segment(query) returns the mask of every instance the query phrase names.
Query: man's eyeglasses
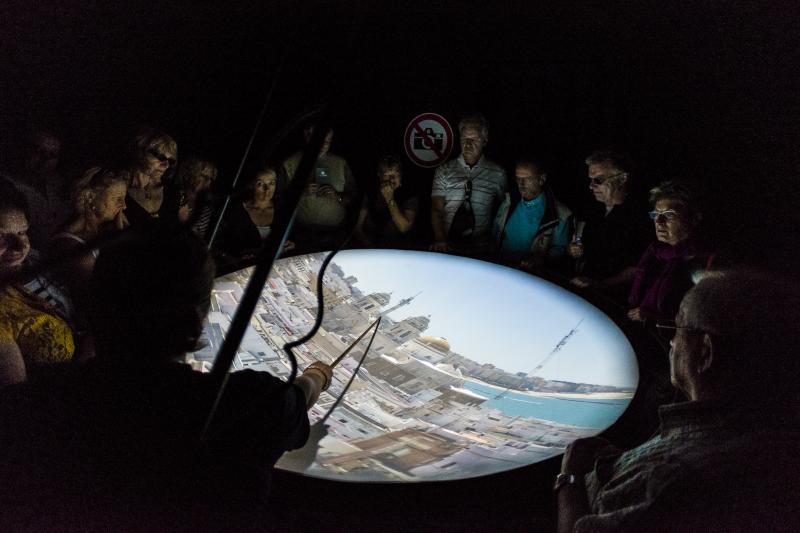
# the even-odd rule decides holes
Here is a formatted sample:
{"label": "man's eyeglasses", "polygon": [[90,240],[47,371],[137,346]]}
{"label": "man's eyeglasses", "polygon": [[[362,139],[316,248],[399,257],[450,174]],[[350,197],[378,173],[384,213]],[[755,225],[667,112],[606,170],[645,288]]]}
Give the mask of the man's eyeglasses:
{"label": "man's eyeglasses", "polygon": [[597,186],[601,185],[608,180],[616,178],[622,176],[626,174],[625,172],[621,172],[616,174],[605,176],[601,176],[589,177],[590,184]]}
{"label": "man's eyeglasses", "polygon": [[672,209],[661,211],[651,211],[648,213],[651,220],[656,221],[663,219],[668,221],[673,219],[679,216],[678,212]]}
{"label": "man's eyeglasses", "polygon": [[164,154],[153,148],[148,148],[147,153],[156,159],[160,162],[167,162],[170,166],[174,166],[176,162],[176,159],[168,156]]}
{"label": "man's eyeglasses", "polygon": [[690,331],[701,332],[700,329],[688,326],[677,326],[674,320],[666,319],[661,319],[656,321],[655,326],[660,337],[668,341],[672,341],[678,329],[682,329]]}

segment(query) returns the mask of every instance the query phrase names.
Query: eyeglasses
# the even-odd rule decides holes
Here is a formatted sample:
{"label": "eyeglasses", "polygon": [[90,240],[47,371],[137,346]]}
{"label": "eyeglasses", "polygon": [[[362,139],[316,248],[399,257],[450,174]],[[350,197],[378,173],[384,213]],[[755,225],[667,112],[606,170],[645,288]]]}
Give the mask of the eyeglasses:
{"label": "eyeglasses", "polygon": [[678,212],[672,209],[661,211],[650,211],[648,214],[650,219],[656,221],[663,219],[668,221],[673,219],[679,216]]}
{"label": "eyeglasses", "polygon": [[626,174],[624,171],[619,173],[607,176],[603,176],[589,177],[590,184],[598,186],[603,184],[605,181],[616,178],[622,176]]}
{"label": "eyeglasses", "polygon": [[681,329],[689,331],[700,332],[704,330],[688,326],[677,326],[674,320],[666,319],[661,319],[656,321],[655,326],[660,337],[668,341],[672,341],[677,331]]}
{"label": "eyeglasses", "polygon": [[176,159],[168,156],[164,154],[153,148],[148,148],[147,153],[156,159],[160,162],[167,162],[170,166],[174,166],[176,163]]}

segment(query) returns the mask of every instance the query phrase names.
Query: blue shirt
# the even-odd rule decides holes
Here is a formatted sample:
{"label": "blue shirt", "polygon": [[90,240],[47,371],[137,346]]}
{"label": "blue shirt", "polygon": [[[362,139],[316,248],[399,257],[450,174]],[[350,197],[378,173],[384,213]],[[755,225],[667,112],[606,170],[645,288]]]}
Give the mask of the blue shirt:
{"label": "blue shirt", "polygon": [[[529,201],[521,199],[510,216],[506,225],[502,247],[503,251],[508,253],[510,257],[521,258],[530,252],[532,241],[538,230],[546,208],[546,201],[545,194],[541,194],[535,198]],[[559,249],[563,252],[568,242],[569,236],[567,225],[567,220],[561,220],[558,225],[553,236],[552,246],[549,253],[553,254],[553,249]]]}

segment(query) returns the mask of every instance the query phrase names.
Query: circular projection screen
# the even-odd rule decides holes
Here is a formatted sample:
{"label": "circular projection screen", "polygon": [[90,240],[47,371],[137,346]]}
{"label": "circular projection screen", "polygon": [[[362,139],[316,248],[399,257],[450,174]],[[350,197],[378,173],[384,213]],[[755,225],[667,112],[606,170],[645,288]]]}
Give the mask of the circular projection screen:
{"label": "circular projection screen", "polygon": [[[370,351],[364,356],[370,335],[366,336],[334,370],[333,383],[309,413],[313,429],[305,448],[284,454],[277,467],[315,477],[351,481],[409,482],[470,478],[528,465],[561,454],[572,440],[601,433],[623,413],[634,394],[639,374],[633,350],[624,335],[604,314],[580,298],[552,284],[519,271],[471,259],[433,253],[386,250],[340,251],[324,275],[324,320],[316,337],[296,351],[300,370],[315,360],[331,362],[381,315],[382,319]],[[316,313],[316,277],[326,254],[320,253],[277,260],[235,359],[233,371],[249,368],[287,377],[290,367],[281,346],[309,331]],[[250,267],[217,279],[205,332],[206,348],[192,354],[194,366],[209,370],[252,271]],[[342,401],[326,416],[343,392]]]}

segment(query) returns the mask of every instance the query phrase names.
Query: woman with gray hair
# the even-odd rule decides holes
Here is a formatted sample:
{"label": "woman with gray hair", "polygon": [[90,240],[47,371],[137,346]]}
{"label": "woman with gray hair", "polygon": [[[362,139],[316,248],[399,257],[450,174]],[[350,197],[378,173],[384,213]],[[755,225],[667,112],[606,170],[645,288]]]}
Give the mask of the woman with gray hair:
{"label": "woman with gray hair", "polygon": [[711,257],[699,242],[699,228],[702,217],[697,193],[688,183],[677,181],[666,181],[650,191],[650,201],[653,209],[649,214],[654,223],[656,241],[649,246],[638,263],[628,302],[631,308],[627,315],[629,319],[641,322],[653,319],[674,317],[684,294],[693,286],[692,275],[695,270],[709,267]]}

